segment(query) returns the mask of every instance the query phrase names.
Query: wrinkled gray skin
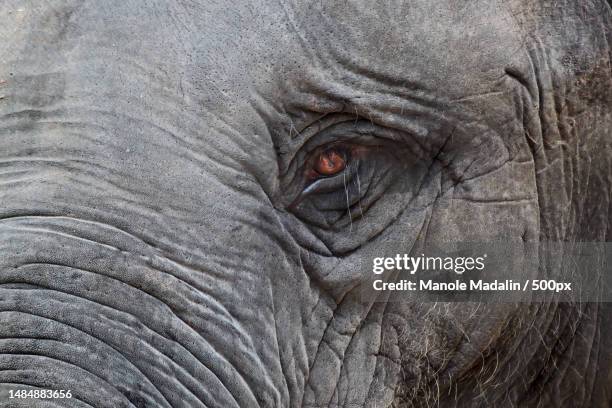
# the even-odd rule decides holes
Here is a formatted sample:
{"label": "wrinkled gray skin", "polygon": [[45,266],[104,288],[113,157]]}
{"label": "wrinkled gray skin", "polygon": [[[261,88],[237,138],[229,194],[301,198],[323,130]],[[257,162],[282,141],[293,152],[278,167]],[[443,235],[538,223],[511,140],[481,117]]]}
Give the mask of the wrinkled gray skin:
{"label": "wrinkled gray skin", "polygon": [[[184,0],[25,1],[3,0],[0,6],[0,374],[2,407],[230,407],[545,406],[590,407],[609,406],[612,393],[610,307],[606,304],[495,304],[395,302],[361,302],[355,288],[366,272],[358,266],[367,254],[405,253],[429,241],[612,241],[611,7],[606,1],[476,0],[241,2]],[[305,170],[318,146],[356,137],[369,153],[362,157],[357,201],[350,196],[350,219],[343,187],[293,203],[303,186]],[[71,400],[8,400],[7,391],[33,388],[73,390]]]}

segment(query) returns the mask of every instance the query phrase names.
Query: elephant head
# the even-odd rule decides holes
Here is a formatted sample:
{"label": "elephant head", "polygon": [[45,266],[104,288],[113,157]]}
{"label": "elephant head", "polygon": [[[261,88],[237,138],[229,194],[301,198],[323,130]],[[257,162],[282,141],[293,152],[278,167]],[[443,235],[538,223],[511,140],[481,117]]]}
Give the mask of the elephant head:
{"label": "elephant head", "polygon": [[[503,303],[391,301],[388,294],[365,301],[357,289],[367,277],[361,264],[373,254],[412,253],[429,242],[603,242],[612,241],[612,74],[610,70],[612,11],[607,1],[492,0],[454,1],[318,1],[102,0],[4,0],[0,9],[0,401],[7,406],[196,407],[607,406],[610,400],[611,329],[608,304],[571,302]],[[15,390],[70,390],[71,398],[13,399]]]}

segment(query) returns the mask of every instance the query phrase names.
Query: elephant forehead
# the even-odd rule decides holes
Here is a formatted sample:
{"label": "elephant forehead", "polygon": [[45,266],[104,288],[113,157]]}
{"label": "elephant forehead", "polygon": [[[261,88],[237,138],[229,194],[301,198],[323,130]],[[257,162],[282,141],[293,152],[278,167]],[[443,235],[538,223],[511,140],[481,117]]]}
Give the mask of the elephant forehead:
{"label": "elephant forehead", "polygon": [[[301,3],[285,9],[288,26],[295,33],[292,53],[302,53],[307,62],[303,66],[321,71],[336,78],[356,78],[378,79],[387,84],[412,85],[429,90],[443,90],[444,94],[453,97],[462,97],[468,94],[490,91],[491,83],[498,80],[508,65],[512,64],[522,46],[521,35],[510,2],[492,1],[474,1],[466,2],[418,0],[373,2],[367,1],[313,2],[306,7]],[[356,83],[356,87],[366,87],[366,83]]]}
{"label": "elephant forehead", "polygon": [[[365,0],[327,1],[295,1],[263,2],[259,0],[237,2],[229,10],[223,2],[185,2],[171,3],[155,0],[143,7],[139,2],[111,0],[104,3],[67,1],[62,13],[23,8],[24,15],[45,15],[45,21],[31,21],[38,29],[26,42],[42,43],[43,37],[54,37],[53,48],[61,48],[61,60],[55,52],[49,59],[74,62],[74,67],[87,74],[89,82],[100,83],[101,77],[114,70],[121,79],[114,84],[125,94],[128,85],[137,87],[155,75],[154,84],[182,80],[183,92],[192,84],[208,109],[225,101],[231,105],[243,101],[254,87],[267,93],[273,92],[270,82],[303,82],[305,78],[320,76],[343,82],[347,77],[356,80],[349,85],[357,90],[380,91],[380,81],[361,81],[361,79],[389,79],[393,82],[441,92],[451,97],[490,91],[490,83],[498,79],[523,44],[509,2],[476,0],[467,2],[418,0],[373,2]],[[64,27],[56,33],[47,32],[54,27]]]}

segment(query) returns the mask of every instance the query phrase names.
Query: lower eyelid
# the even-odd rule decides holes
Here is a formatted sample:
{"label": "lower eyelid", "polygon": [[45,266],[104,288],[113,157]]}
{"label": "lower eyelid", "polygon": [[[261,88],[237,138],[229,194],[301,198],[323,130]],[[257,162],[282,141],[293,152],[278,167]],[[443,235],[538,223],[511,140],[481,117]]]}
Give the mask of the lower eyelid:
{"label": "lower eyelid", "polygon": [[347,172],[348,165],[346,169],[338,174],[331,177],[326,177],[316,180],[305,187],[298,195],[289,206],[289,208],[295,208],[305,199],[309,196],[315,194],[319,194],[332,193],[338,190],[342,186],[347,183],[350,183],[353,177],[354,172]]}
{"label": "lower eyelid", "polygon": [[304,189],[302,194],[325,193],[336,191],[340,187],[341,187],[344,181],[352,179],[353,175],[347,175],[347,169],[336,175],[329,177],[321,178],[315,181],[310,184]]}

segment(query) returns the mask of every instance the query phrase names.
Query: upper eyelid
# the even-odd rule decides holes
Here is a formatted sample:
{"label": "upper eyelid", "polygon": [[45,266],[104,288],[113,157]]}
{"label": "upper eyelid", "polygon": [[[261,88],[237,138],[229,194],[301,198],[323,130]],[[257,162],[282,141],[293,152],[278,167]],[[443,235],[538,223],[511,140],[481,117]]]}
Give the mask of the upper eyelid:
{"label": "upper eyelid", "polygon": [[[351,125],[352,129],[346,130],[356,136],[364,136],[369,135],[373,137],[391,140],[400,143],[410,142],[415,143],[417,139],[421,140],[429,132],[426,127],[420,125],[418,121],[411,123],[413,126],[402,128],[395,126],[389,126],[383,122],[375,121],[354,111],[345,110],[341,112],[329,112],[318,116],[304,126],[297,128],[292,122],[289,127],[289,138],[284,138],[284,142],[279,149],[279,169],[281,175],[287,174],[295,160],[305,148],[320,136],[334,133],[337,126]],[[308,150],[313,151],[316,147]]]}
{"label": "upper eyelid", "polygon": [[372,130],[377,126],[371,121],[353,113],[340,113],[336,112],[326,114],[307,124],[306,126],[297,129],[292,123],[289,127],[288,137],[286,137],[283,144],[279,147],[281,163],[285,165],[281,166],[281,174],[292,163],[302,150],[322,135],[327,135],[334,132],[335,127],[345,125],[351,125],[353,133],[358,133],[360,129],[364,128],[366,123]]}
{"label": "upper eyelid", "polygon": [[318,133],[322,132],[328,128],[340,123],[346,123],[344,122],[354,121],[359,118],[358,116],[342,113],[329,113],[331,114],[326,114],[318,118],[304,127],[300,130],[296,131],[296,135],[291,140],[298,140],[301,142],[306,142],[313,136]]}
{"label": "upper eyelid", "polygon": [[295,155],[300,151],[314,138],[318,135],[328,130],[329,128],[342,123],[355,120],[356,116],[343,113],[328,113],[318,118],[300,129],[295,129],[293,124],[290,126],[289,139],[286,144],[286,150],[294,153],[289,157],[285,157],[290,161],[294,159]]}
{"label": "upper eyelid", "polygon": [[297,150],[288,152],[278,157],[279,161],[280,194],[288,200],[287,205],[309,184],[306,175],[306,166],[315,154],[326,147],[336,144],[353,144],[375,149],[387,143],[402,143],[398,139],[390,137],[390,133],[400,132],[399,130],[387,128],[364,118],[353,115],[343,115],[336,114],[330,115],[329,122],[325,125],[318,125],[313,122],[309,127],[309,135],[301,134],[305,138],[295,144]]}
{"label": "upper eyelid", "polygon": [[[335,144],[344,144],[362,142],[359,144],[366,144],[364,141],[368,139],[374,140],[380,138],[374,128],[364,129],[362,124],[352,122],[349,129],[330,129],[331,126],[325,129],[321,132],[313,136],[299,147],[301,148],[292,156],[293,160],[306,157],[326,147]],[[337,126],[340,126],[346,122],[336,123]],[[314,145],[314,147],[310,147],[307,145]],[[368,127],[372,126],[368,124]]]}

